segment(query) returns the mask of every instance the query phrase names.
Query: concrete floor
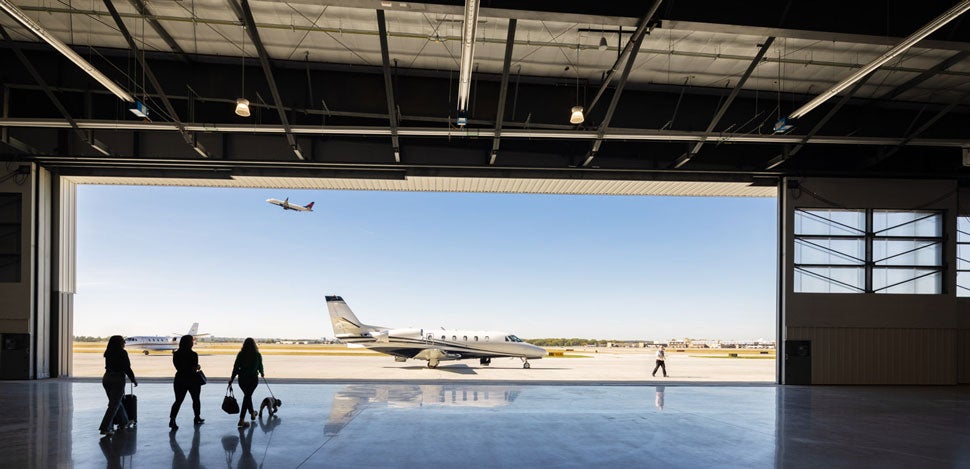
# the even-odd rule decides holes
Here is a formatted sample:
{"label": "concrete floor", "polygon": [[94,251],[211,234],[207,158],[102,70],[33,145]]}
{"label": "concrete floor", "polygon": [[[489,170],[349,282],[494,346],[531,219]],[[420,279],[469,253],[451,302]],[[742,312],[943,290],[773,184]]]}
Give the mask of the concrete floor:
{"label": "concrete floor", "polygon": [[[0,426],[0,451],[3,467],[353,467],[357,468],[428,467],[774,467],[970,467],[970,388],[961,387],[780,387],[772,385],[579,385],[445,382],[430,384],[360,382],[347,384],[277,382],[271,386],[283,403],[278,419],[261,418],[249,430],[237,431],[235,419],[219,410],[224,386],[212,383],[202,388],[204,426],[192,427],[189,401],[182,408],[179,431],[170,434],[166,425],[172,385],[159,381],[145,382],[135,390],[139,400],[139,427],[102,440],[96,430],[107,400],[99,382],[56,379],[30,382],[0,382],[0,403],[4,410]],[[257,401],[269,394],[264,384],[256,392]]]}

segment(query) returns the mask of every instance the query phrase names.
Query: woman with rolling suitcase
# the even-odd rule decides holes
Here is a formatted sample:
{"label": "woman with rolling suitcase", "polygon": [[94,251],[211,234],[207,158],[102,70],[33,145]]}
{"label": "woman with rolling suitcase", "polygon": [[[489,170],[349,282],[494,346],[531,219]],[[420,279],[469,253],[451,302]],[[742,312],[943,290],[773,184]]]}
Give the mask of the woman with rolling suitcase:
{"label": "woman with rolling suitcase", "polygon": [[126,376],[131,380],[134,386],[138,385],[130,365],[130,361],[125,348],[125,339],[119,335],[110,336],[104,355],[105,361],[105,372],[102,379],[102,384],[108,398],[108,405],[99,428],[102,435],[109,437],[113,435],[112,423],[117,413],[119,417],[119,429],[128,427],[130,422],[127,414],[121,402],[125,392]]}

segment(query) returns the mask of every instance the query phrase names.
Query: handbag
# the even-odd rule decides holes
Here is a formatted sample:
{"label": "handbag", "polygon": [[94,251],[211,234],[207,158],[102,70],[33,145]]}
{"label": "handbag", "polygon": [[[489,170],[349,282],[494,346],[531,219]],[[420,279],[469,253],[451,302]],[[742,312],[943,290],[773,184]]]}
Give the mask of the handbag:
{"label": "handbag", "polygon": [[207,384],[207,378],[202,370],[201,369],[197,371],[197,376],[199,386]]}
{"label": "handbag", "polygon": [[238,402],[234,396],[233,391],[231,383],[227,389],[227,393],[224,397],[222,405],[222,410],[229,414],[237,414],[240,410]]}

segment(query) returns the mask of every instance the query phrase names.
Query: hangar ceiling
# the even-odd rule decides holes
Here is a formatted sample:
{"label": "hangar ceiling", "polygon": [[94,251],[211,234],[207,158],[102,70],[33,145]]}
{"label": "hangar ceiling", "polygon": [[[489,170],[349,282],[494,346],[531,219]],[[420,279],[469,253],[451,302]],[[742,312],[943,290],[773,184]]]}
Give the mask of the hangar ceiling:
{"label": "hangar ceiling", "polygon": [[[759,1],[736,3],[711,1],[609,2],[483,1],[475,22],[474,54],[465,57],[470,78],[466,112],[459,112],[466,2],[193,0],[0,0],[6,11],[0,14],[0,78],[3,84],[0,156],[11,163],[32,161],[83,182],[116,183],[147,177],[159,184],[216,181],[215,185],[321,187],[396,187],[400,190],[437,190],[442,187],[479,188],[470,190],[581,193],[687,193],[691,195],[767,195],[780,175],[969,179],[970,139],[970,26],[963,13],[807,114],[787,121],[793,128],[776,131],[777,122],[883,54],[960,2],[909,2]],[[131,106],[39,37],[46,34],[61,41],[148,110],[147,118],[129,112]],[[252,115],[243,118],[233,113],[237,98],[248,98]],[[569,119],[572,106],[584,106],[585,121],[575,126]],[[668,182],[691,182],[694,189],[670,189]],[[375,182],[316,183],[319,178]],[[640,181],[636,184],[607,184],[602,181]],[[38,26],[33,31],[17,12]]]}

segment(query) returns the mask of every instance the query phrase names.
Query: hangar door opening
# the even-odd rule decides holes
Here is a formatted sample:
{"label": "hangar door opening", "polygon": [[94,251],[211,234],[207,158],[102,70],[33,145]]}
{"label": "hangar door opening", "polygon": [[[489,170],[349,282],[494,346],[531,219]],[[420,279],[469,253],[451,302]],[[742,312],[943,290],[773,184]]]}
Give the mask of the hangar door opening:
{"label": "hangar door opening", "polygon": [[[210,377],[228,376],[242,339],[257,338],[268,375],[279,378],[368,379],[538,379],[552,381],[661,381],[663,369],[652,375],[659,346],[664,345],[667,380],[682,382],[775,382],[777,205],[773,197],[687,197],[252,189],[99,185],[79,185],[77,192],[77,294],[75,298],[74,376],[100,376],[106,339],[113,334],[126,337],[133,368],[138,377],[172,377],[171,351],[180,336],[194,331],[203,368]],[[443,356],[436,369],[420,358],[401,361],[368,348],[350,347],[336,338],[325,298],[339,296],[362,323],[409,331],[419,339],[461,343],[468,350],[512,336],[544,348],[547,355],[524,370],[522,358],[497,357],[487,362]],[[287,210],[269,198],[298,209],[313,203],[310,210]]]}

